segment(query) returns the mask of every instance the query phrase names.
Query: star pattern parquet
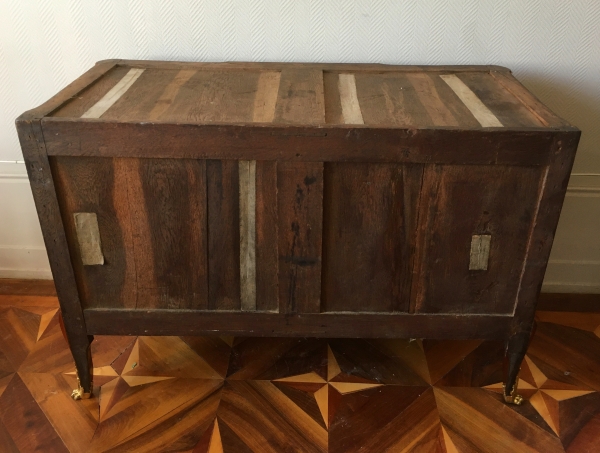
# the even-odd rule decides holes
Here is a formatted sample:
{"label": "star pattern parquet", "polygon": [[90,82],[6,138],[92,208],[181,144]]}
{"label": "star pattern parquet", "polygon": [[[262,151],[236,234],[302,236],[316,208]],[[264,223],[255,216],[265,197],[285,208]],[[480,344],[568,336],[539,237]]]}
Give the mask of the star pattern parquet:
{"label": "star pattern parquet", "polygon": [[75,403],[69,395],[76,383],[73,362],[58,323],[58,303],[53,296],[0,295],[0,452],[187,452],[191,453],[266,452],[482,452],[594,452],[600,443],[600,314],[538,312],[538,328],[521,371],[520,391],[528,400],[520,407],[504,405],[501,396],[502,342],[464,341],[197,337],[97,337],[93,343],[95,397]]}

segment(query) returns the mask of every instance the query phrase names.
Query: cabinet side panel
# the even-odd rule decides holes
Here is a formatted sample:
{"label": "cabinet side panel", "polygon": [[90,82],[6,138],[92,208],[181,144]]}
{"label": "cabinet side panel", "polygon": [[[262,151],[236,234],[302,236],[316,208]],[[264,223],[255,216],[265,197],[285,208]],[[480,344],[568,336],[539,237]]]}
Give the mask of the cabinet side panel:
{"label": "cabinet side panel", "polygon": [[[424,179],[423,200],[420,210],[419,252],[413,294],[415,311],[425,313],[496,313],[509,314],[513,312],[527,249],[528,240],[535,214],[544,169],[539,167],[434,165],[427,167]],[[489,246],[484,252],[487,266],[473,266],[473,252],[472,245],[477,236],[485,236]]]}
{"label": "cabinet side panel", "polygon": [[389,164],[345,163],[330,163],[325,166],[324,225],[324,252],[323,289],[324,311],[381,312],[407,311],[409,304],[412,256],[414,249],[415,218],[422,170],[420,166]]}
{"label": "cabinet side panel", "polygon": [[[73,266],[80,289],[83,307],[135,308],[137,299],[136,273],[132,232],[127,192],[127,183],[117,159],[76,157],[59,157],[50,159],[63,220],[71,253]],[[97,218],[104,264],[100,265],[83,265],[75,227],[74,217],[76,213],[95,213]]]}
{"label": "cabinet side panel", "polygon": [[279,243],[279,310],[283,313],[320,313],[321,274],[323,201],[323,163],[301,162],[279,162],[277,170]]}
{"label": "cabinet side panel", "polygon": [[218,310],[237,310],[241,309],[240,290],[240,240],[239,217],[239,173],[238,162],[233,160],[208,160],[206,164],[208,211],[208,308]]}

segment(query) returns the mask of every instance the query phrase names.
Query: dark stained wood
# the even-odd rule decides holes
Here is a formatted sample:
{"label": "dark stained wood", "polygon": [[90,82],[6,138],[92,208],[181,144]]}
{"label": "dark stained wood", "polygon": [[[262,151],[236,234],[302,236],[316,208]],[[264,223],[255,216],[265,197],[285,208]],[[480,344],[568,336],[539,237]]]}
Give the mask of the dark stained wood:
{"label": "dark stained wood", "polygon": [[[141,310],[112,309],[85,309],[85,317],[89,332],[93,334],[100,332],[106,335],[194,335],[213,334],[217,332],[222,335],[267,336],[340,337],[363,338],[414,338],[420,335],[427,338],[474,338],[495,339],[504,338],[512,317],[504,315],[435,315],[396,313],[392,314],[374,313],[367,316],[363,314],[335,313],[253,313],[236,311],[228,312],[226,316],[215,311],[177,310],[153,310],[149,312]],[[255,329],[247,326],[261,326]]]}
{"label": "dark stained wood", "polygon": [[49,261],[54,279],[67,332],[69,336],[69,342],[84,391],[89,393],[92,389],[91,364],[88,359],[89,341],[74,272],[68,253],[69,248],[61,215],[49,161],[46,153],[44,137],[39,120],[26,119],[33,113],[17,118],[17,128],[35,203],[42,230],[45,244],[49,254]]}
{"label": "dark stained wood", "polygon": [[[204,333],[295,336],[475,338],[524,338],[531,332],[536,303],[580,133],[552,115],[502,67],[390,67],[377,65],[164,63],[117,60],[101,63],[44,105],[23,115],[17,122],[71,347],[85,388],[90,386],[89,333],[168,335]],[[77,244],[69,216],[81,206],[98,215],[107,268],[78,269]],[[318,413],[327,397],[320,389],[299,385],[290,390],[264,384],[273,404],[302,404],[320,430],[336,418]],[[425,450],[451,445],[453,435],[459,450],[484,443],[463,441],[463,431],[452,425],[448,432],[431,424],[419,447]],[[557,430],[552,421],[537,421],[531,408],[547,397],[538,395],[522,412],[537,428]],[[491,237],[490,256],[472,267],[470,255],[478,256],[476,237]],[[328,396],[334,410],[342,406],[347,383],[336,380]],[[231,445],[253,444],[236,426],[226,426]],[[248,176],[256,163],[256,182],[238,178],[240,161],[248,162]],[[343,376],[349,360],[346,353],[327,374]],[[252,311],[257,290],[256,312],[241,312],[240,266],[244,268],[244,309]],[[60,167],[62,160],[105,162],[92,172],[83,162]],[[76,118],[89,105],[96,105],[96,118]],[[394,439],[393,449],[418,441],[410,436]],[[523,357],[522,346],[513,360],[509,384]],[[253,232],[256,225],[256,237],[243,236],[244,254],[240,257],[240,230]],[[218,434],[219,423],[206,422],[211,427],[209,447]],[[422,366],[417,374],[425,381],[432,378]],[[391,446],[384,435],[371,445]],[[122,93],[109,93],[115,82],[124,88]],[[107,271],[107,280],[87,274]],[[47,117],[63,107],[65,116]],[[556,404],[549,403],[552,414],[561,413]],[[52,158],[56,181],[50,171],[48,156]],[[299,392],[314,391],[314,400]],[[245,209],[256,201],[255,213]],[[461,79],[473,92],[463,90]]]}
{"label": "dark stained wood", "polygon": [[323,163],[296,163],[280,162],[277,167],[279,246],[279,312],[284,313],[317,313],[321,311],[321,303],[320,298],[321,288],[323,203]]}
{"label": "dark stained wood", "polygon": [[425,163],[447,163],[458,162],[466,164],[541,165],[547,162],[550,146],[556,131],[545,129],[503,130],[460,130],[455,128],[415,129],[348,127],[333,126],[318,128],[287,126],[262,126],[174,124],[100,122],[96,121],[55,118],[45,118],[42,122],[47,133],[48,155],[151,158],[158,157],[209,159],[248,159],[248,150],[252,149],[252,158],[260,160],[311,161],[315,162],[334,161]]}
{"label": "dark stained wood", "polygon": [[412,259],[416,226],[417,205],[419,193],[415,189],[421,185],[422,168],[418,166],[405,166],[385,164],[329,163],[325,165],[324,220],[323,311],[366,311],[379,312],[408,311],[409,306]]}
{"label": "dark stained wood", "polygon": [[277,181],[277,163],[269,161],[257,161],[256,166],[256,302],[257,310],[276,311],[279,307],[279,287],[278,277],[279,273],[278,234]]}
{"label": "dark stained wood", "polygon": [[530,92],[509,72],[492,70],[490,73],[500,84],[503,87],[523,103],[540,122],[542,124],[546,126],[559,127],[569,126],[570,124],[553,113],[544,105]]}
{"label": "dark stained wood", "polygon": [[493,77],[489,75],[482,77],[476,73],[465,73],[458,76],[479,98],[492,112],[505,127],[516,127],[539,126],[543,125],[535,115],[510,92],[501,88]]}
{"label": "dark stained wood", "polygon": [[513,324],[513,331],[516,333],[520,331],[531,331],[534,319],[535,309],[543,280],[569,179],[581,133],[577,130],[571,130],[560,133],[556,138],[552,146],[552,156],[544,179],[533,228],[529,237],[528,254],[523,271],[515,308]]}
{"label": "dark stained wood", "polygon": [[240,266],[239,206],[239,184],[238,163],[234,161],[224,161],[209,160],[206,164],[208,213],[208,308],[220,310],[240,309]]}
{"label": "dark stained wood", "polygon": [[[469,167],[457,166],[430,166],[425,171],[420,210],[419,256],[415,265],[416,279],[413,285],[414,308],[416,312],[449,313],[511,313],[514,309],[519,283],[529,244],[527,240],[535,214],[543,177],[541,169],[534,167],[511,167],[489,166]],[[469,270],[471,236],[482,234],[491,235],[490,255],[487,270]]]}
{"label": "dark stained wood", "polygon": [[130,205],[132,210],[137,209],[134,220],[135,249],[136,263],[141,263],[137,272],[138,295],[137,308],[208,308],[208,296],[207,247],[206,170],[204,161],[161,159],[143,159],[135,163],[137,170],[130,173]]}
{"label": "dark stained wood", "polygon": [[[114,159],[61,157],[52,159],[51,163],[61,206],[62,216],[70,246],[71,260],[79,285],[83,307],[108,307],[135,308],[137,299],[136,271],[127,186],[127,180],[120,175]],[[101,241],[101,246],[105,261],[103,265],[83,266],[76,235],[73,214],[79,212],[95,213],[98,219]]]}

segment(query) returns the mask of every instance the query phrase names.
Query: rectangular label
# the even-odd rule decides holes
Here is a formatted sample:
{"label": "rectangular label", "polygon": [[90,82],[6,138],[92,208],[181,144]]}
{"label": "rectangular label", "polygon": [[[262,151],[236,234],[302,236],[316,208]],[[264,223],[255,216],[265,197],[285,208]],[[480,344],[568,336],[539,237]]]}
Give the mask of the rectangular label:
{"label": "rectangular label", "polygon": [[96,213],[73,213],[74,217],[77,237],[79,245],[81,258],[84,265],[104,265],[104,257],[102,253],[101,246],[100,236],[97,217]]}
{"label": "rectangular label", "polygon": [[469,270],[487,270],[488,268],[489,253],[490,249],[491,235],[473,235],[471,242],[470,257]]}

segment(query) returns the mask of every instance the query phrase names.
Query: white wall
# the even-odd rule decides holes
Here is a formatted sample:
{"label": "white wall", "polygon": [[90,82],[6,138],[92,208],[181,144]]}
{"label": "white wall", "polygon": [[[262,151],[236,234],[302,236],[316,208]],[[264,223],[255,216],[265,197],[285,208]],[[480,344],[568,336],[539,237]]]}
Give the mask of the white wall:
{"label": "white wall", "polygon": [[[279,1],[253,0],[1,0],[0,5],[0,160],[22,160],[13,123],[15,116],[40,103],[102,58],[170,59],[214,61],[231,60],[365,62],[420,64],[496,64],[511,67],[518,78],[552,109],[584,131],[546,282],[547,291],[600,291],[600,242],[597,225],[600,221],[600,0],[341,0],[337,1],[293,0]],[[0,275],[49,276],[30,194],[24,179],[13,175],[22,171],[18,164],[0,164]]]}

